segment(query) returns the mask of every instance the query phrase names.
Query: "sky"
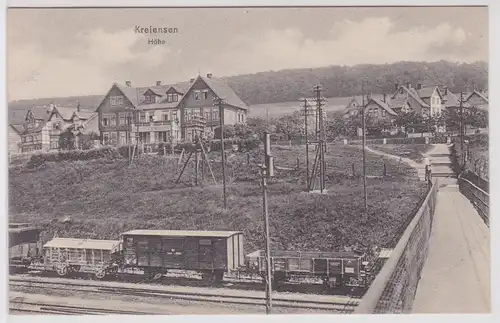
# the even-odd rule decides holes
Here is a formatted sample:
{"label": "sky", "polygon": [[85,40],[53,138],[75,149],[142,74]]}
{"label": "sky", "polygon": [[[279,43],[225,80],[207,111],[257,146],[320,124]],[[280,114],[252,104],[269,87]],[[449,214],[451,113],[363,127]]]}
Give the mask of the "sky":
{"label": "sky", "polygon": [[[336,8],[153,8],[23,9],[7,9],[7,58],[8,100],[98,94],[106,94],[113,82],[122,83],[130,80],[133,86],[145,86],[155,84],[159,79],[164,84],[187,81],[197,75],[211,73],[216,77],[294,68],[309,68],[333,65],[379,64],[401,61],[437,61],[442,59],[461,62],[488,61],[488,9],[484,7],[383,7],[377,8]],[[177,33],[156,35],[136,33],[136,27],[177,28]],[[160,45],[148,44],[148,40],[157,38],[166,42]]]}

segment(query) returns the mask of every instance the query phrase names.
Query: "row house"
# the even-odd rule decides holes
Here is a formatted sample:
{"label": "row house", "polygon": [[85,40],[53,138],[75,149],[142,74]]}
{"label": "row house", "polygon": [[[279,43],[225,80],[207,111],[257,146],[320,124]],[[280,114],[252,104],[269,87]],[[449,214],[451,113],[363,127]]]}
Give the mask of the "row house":
{"label": "row house", "polygon": [[[440,116],[443,111],[456,109],[460,107],[460,97],[456,94],[451,92],[447,87],[441,88],[437,86],[425,86],[419,83],[414,87],[409,83],[402,85],[396,84],[394,93],[389,98],[384,93],[381,99],[371,96],[365,104],[365,114],[381,121],[394,121],[395,117],[402,113],[413,111],[419,113],[425,118],[432,118]],[[356,117],[361,110],[363,105],[356,98],[352,98],[344,110],[343,115],[344,118]],[[462,107],[467,109],[472,106],[466,102],[462,102]],[[445,131],[445,127],[441,126],[436,130],[441,131]]]}
{"label": "row house", "polygon": [[97,118],[97,114],[92,112],[85,112],[81,111],[79,106],[75,108],[69,107],[60,107],[52,104],[48,106],[33,106],[26,114],[25,119],[22,125],[11,125],[11,127],[17,131],[20,139],[17,152],[23,153],[40,152],[45,152],[53,150],[59,150],[59,140],[61,135],[65,132],[70,131],[75,137],[75,145],[79,148],[79,141],[82,136],[87,136],[98,131]]}
{"label": "row house", "polygon": [[126,82],[125,86],[114,83],[97,109],[102,143],[113,145],[123,145],[138,142],[146,144],[155,144],[163,142],[177,142],[183,140],[192,141],[197,131],[204,131],[206,136],[210,136],[220,123],[219,109],[213,106],[213,98],[218,97],[224,99],[223,109],[224,113],[224,124],[246,123],[247,107],[224,81],[213,78],[210,73],[206,77],[200,76],[189,81],[170,85],[163,85],[158,80],[155,86],[145,87],[132,87],[131,82]]}

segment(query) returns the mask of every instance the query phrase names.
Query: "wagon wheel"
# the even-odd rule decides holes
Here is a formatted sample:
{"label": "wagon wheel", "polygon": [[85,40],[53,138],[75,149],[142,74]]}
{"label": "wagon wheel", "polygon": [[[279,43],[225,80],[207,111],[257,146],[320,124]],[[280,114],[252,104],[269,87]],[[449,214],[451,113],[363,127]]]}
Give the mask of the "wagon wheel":
{"label": "wagon wheel", "polygon": [[102,270],[98,270],[95,274],[95,276],[99,279],[103,279],[105,276],[106,275],[105,270],[101,269]]}
{"label": "wagon wheel", "polygon": [[65,276],[67,274],[68,270],[66,266],[65,265],[62,265],[58,266],[57,270],[57,274],[60,276]]}

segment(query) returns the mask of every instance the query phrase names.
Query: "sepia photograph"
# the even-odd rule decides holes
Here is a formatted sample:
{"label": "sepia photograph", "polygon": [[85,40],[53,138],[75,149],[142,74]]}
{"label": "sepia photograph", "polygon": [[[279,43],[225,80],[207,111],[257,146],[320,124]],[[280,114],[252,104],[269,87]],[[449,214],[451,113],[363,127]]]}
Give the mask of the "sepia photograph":
{"label": "sepia photograph", "polygon": [[12,8],[6,9],[6,64],[8,188],[8,310],[10,316],[73,315],[382,314],[491,314],[489,115],[489,6],[455,6],[138,7]]}

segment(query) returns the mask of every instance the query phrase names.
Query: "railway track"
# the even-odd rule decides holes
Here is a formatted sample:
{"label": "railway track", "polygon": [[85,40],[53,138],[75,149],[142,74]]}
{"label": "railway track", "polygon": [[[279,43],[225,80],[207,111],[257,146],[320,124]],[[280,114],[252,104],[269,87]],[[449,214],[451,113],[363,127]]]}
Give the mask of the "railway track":
{"label": "railway track", "polygon": [[[57,281],[54,278],[49,281],[24,279],[11,279],[9,283],[11,289],[38,289],[56,292],[66,291],[73,292],[104,294],[122,296],[149,297],[172,300],[235,305],[256,306],[265,306],[265,297],[242,291],[235,293],[231,290],[225,291],[214,289],[209,292],[205,290],[200,291],[186,290],[177,290],[158,288],[130,287],[120,286],[122,284],[93,284],[89,285],[88,282],[68,281]],[[325,311],[337,313],[352,313],[359,302],[359,299],[354,297],[332,297],[329,299],[315,299],[311,297],[313,295],[301,295],[273,295],[273,307],[304,309],[311,310]]]}

